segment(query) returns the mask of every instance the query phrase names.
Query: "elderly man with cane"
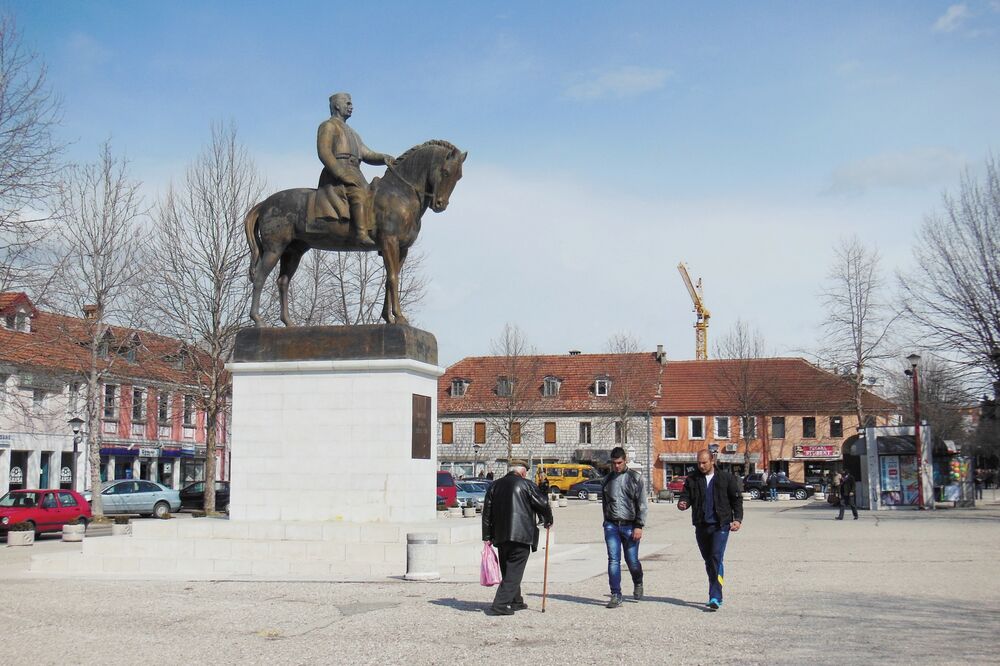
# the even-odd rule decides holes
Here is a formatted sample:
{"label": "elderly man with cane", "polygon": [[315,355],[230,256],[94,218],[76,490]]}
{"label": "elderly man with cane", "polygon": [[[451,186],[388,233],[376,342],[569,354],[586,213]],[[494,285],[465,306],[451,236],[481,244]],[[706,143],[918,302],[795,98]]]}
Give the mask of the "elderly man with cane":
{"label": "elderly man with cane", "polygon": [[547,530],[553,523],[553,515],[547,499],[534,482],[527,479],[527,463],[515,459],[509,465],[509,473],[492,484],[486,494],[482,515],[482,540],[492,542],[498,549],[502,581],[497,590],[490,610],[497,615],[511,615],[516,611],[528,608],[522,596],[520,585],[530,552],[537,550],[539,533],[538,526],[539,517]]}

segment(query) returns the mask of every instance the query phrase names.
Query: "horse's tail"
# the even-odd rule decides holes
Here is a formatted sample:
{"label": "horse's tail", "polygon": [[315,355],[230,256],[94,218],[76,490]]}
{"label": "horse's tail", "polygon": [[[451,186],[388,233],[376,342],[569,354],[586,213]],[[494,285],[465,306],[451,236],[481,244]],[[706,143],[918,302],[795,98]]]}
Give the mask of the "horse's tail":
{"label": "horse's tail", "polygon": [[262,203],[258,203],[248,212],[245,218],[245,232],[250,251],[250,257],[249,278],[252,284],[254,279],[256,268],[261,256],[262,246],[259,234],[258,225],[259,211],[261,207]]}

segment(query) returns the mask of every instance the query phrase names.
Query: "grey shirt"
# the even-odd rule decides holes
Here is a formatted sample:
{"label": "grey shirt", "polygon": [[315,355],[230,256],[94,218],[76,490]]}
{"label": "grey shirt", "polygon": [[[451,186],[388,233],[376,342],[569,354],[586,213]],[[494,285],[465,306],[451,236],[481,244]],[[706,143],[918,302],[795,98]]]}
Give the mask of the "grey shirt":
{"label": "grey shirt", "polygon": [[605,520],[630,521],[634,523],[635,527],[644,527],[647,518],[648,508],[646,495],[642,478],[635,470],[628,470],[620,474],[613,472],[606,477],[603,489],[603,507]]}

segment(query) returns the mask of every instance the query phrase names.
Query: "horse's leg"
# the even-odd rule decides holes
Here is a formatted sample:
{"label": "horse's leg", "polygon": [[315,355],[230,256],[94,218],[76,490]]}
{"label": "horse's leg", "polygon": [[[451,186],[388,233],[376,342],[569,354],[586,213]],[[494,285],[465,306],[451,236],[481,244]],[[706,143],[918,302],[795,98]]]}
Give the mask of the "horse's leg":
{"label": "horse's leg", "polygon": [[394,293],[397,285],[398,275],[399,253],[398,240],[394,237],[386,236],[382,241],[382,246],[380,252],[383,258],[385,277],[384,300],[382,315],[383,319],[389,324],[396,323],[395,315],[397,314],[394,307],[395,302]]}
{"label": "horse's leg", "polygon": [[399,277],[408,252],[408,248],[399,248],[398,253],[398,258],[395,268],[395,282],[393,292],[393,304],[395,319],[395,323],[400,324],[408,324],[407,318],[403,315],[400,302],[400,294],[399,287],[400,279]]}
{"label": "horse's leg", "polygon": [[250,315],[256,326],[262,326],[262,321],[259,312],[260,297],[265,282],[268,276],[278,261],[281,255],[273,250],[268,249],[263,252],[256,266],[254,276],[251,309]]}
{"label": "horse's leg", "polygon": [[300,261],[304,253],[309,247],[302,248],[297,243],[289,246],[281,256],[281,263],[278,281],[281,312],[281,321],[288,327],[292,326],[288,310],[288,289],[290,282],[296,271]]}

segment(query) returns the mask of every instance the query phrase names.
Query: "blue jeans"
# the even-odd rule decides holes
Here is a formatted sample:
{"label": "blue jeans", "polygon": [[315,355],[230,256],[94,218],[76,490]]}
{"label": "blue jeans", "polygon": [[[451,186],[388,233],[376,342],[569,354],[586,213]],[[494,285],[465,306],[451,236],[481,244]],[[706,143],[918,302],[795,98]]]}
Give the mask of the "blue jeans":
{"label": "blue jeans", "polygon": [[697,543],[705,564],[709,582],[709,599],[723,600],[724,568],[723,560],[730,531],[730,527],[728,523],[724,526],[714,525],[704,525],[695,527]]}
{"label": "blue jeans", "polygon": [[643,580],[643,574],[638,555],[639,542],[633,540],[633,525],[620,525],[606,520],[603,524],[604,534],[608,555],[608,573],[610,589],[612,594],[621,594],[621,554],[624,549],[626,563],[634,584],[641,584]]}
{"label": "blue jeans", "polygon": [[774,501],[777,499],[777,488],[769,488],[769,500]]}

